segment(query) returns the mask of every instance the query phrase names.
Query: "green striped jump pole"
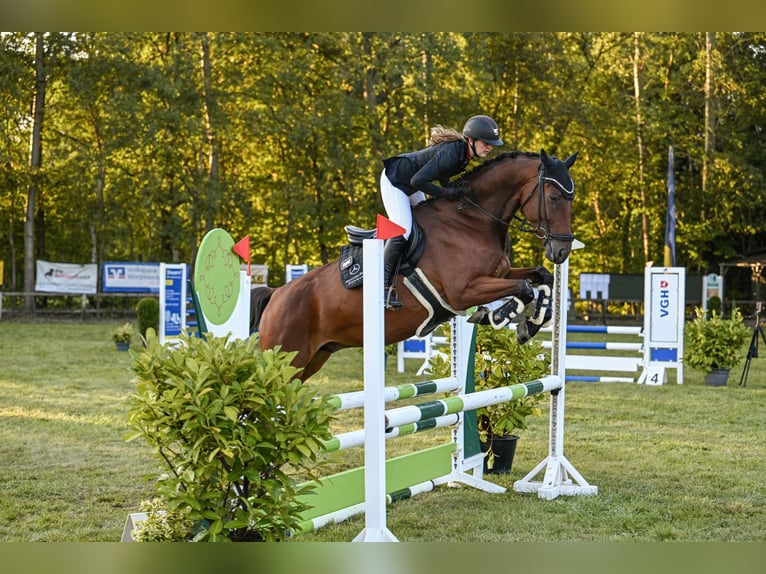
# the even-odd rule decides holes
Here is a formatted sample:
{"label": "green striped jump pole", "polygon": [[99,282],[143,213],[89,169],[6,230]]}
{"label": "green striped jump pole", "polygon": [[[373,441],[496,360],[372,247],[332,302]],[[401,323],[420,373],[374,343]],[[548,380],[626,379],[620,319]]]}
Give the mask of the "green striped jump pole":
{"label": "green striped jump pole", "polygon": [[[294,535],[300,532],[310,532],[318,529],[330,524],[336,524],[344,521],[365,511],[365,503],[361,502],[333,512],[304,521],[293,531],[289,534]],[[433,491],[434,487],[434,482],[430,480],[391,492],[386,494],[386,504],[392,504],[398,501],[408,499],[422,493]]]}
{"label": "green striped jump pole", "polygon": [[[448,415],[422,420],[394,428],[388,429],[385,434],[386,441],[393,438],[409,435],[427,430],[457,425],[459,421],[459,416],[456,412]],[[324,442],[323,447],[324,452],[328,453],[335,452],[364,445],[365,435],[364,428],[346,433],[341,433]]]}
{"label": "green striped jump pole", "polygon": [[[385,387],[384,391],[385,403],[392,402],[424,395],[443,393],[455,391],[459,388],[460,384],[456,377],[447,377],[447,378],[404,384],[392,387]],[[357,391],[348,393],[340,394],[329,397],[328,402],[339,410],[343,410],[362,407],[364,404],[365,391]]]}
{"label": "green striped jump pole", "polygon": [[426,419],[431,419],[436,417],[459,412],[470,411],[483,407],[510,401],[532,395],[559,389],[562,385],[560,376],[554,375],[548,375],[537,380],[529,382],[457,396],[450,397],[421,404],[408,406],[390,410],[385,412],[386,429],[398,427]]}

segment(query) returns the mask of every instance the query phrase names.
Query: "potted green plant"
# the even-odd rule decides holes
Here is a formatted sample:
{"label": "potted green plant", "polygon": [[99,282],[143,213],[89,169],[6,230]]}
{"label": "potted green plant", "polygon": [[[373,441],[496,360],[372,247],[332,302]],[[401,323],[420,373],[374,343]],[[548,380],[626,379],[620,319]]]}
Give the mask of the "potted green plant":
{"label": "potted green plant", "polygon": [[133,332],[133,328],[130,322],[126,322],[126,323],[116,328],[112,333],[112,339],[115,343],[117,350],[126,351],[129,349]]}
{"label": "potted green plant", "polygon": [[[550,373],[550,361],[548,355],[543,353],[542,343],[537,339],[520,346],[515,331],[508,329],[495,329],[489,326],[479,326],[476,335],[475,374],[475,387],[477,391],[507,386],[531,381]],[[542,415],[539,403],[545,398],[540,393],[511,401],[477,409],[477,424],[482,448],[485,452],[485,470],[490,473],[502,473],[511,471],[519,431],[527,430],[529,417]]]}
{"label": "potted green plant", "polygon": [[[475,390],[480,391],[532,381],[550,373],[550,361],[539,340],[532,340],[521,346],[517,341],[515,331],[506,328],[497,330],[489,326],[477,326],[474,377]],[[519,431],[526,430],[530,416],[541,416],[542,412],[539,404],[545,396],[537,394],[498,404],[476,409],[477,425],[482,449],[485,453],[485,471],[489,473],[505,473],[511,470]],[[435,376],[449,376],[449,362],[436,355],[431,362],[431,373]]]}
{"label": "potted green plant", "polygon": [[725,319],[716,310],[712,309],[707,314],[702,308],[696,307],[695,312],[695,319],[686,325],[686,339],[684,357],[685,363],[694,368],[706,373],[705,383],[711,386],[722,386],[726,385],[730,369],[736,366],[742,358],[741,350],[749,335],[749,330],[744,323],[740,309],[734,308],[730,319]]}

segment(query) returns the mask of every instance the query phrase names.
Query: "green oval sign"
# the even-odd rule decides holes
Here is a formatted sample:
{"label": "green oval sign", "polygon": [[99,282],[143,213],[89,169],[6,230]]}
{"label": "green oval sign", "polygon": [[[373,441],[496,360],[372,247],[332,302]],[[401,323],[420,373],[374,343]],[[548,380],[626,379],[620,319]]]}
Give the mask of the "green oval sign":
{"label": "green oval sign", "polygon": [[229,233],[222,229],[216,228],[206,234],[200,245],[195,262],[194,277],[194,287],[197,292],[200,306],[207,320],[216,325],[221,325],[228,321],[236,307],[240,290],[240,266],[239,257],[232,250],[234,242]]}

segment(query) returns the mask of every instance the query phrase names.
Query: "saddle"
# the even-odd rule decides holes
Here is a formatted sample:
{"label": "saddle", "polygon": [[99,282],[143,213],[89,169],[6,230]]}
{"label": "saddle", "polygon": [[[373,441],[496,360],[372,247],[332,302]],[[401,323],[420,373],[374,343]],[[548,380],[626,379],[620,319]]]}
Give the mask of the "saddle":
{"label": "saddle", "polygon": [[[347,224],[344,228],[347,234],[348,244],[340,247],[339,267],[342,282],[345,288],[352,289],[360,287],[363,283],[362,246],[364,239],[376,239],[376,229],[367,229]],[[422,227],[414,221],[413,226],[399,270],[401,274],[408,276],[413,273],[419,259],[425,249],[426,237]]]}

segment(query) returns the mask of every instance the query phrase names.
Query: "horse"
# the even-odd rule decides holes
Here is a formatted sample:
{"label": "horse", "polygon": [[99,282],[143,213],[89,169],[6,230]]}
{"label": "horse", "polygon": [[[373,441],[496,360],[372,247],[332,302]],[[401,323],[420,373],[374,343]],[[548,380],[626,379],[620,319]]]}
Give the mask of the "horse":
{"label": "horse", "polygon": [[[543,244],[546,258],[555,264],[563,263],[569,255],[573,240],[571,224],[574,184],[568,170],[576,160],[577,152],[564,161],[547,155],[543,149],[540,154],[517,151],[504,153],[485,161],[450,184],[462,188],[457,197],[430,199],[413,207],[413,240],[418,227],[425,233],[425,247],[407,279],[400,267],[394,284],[404,308],[385,311],[385,343],[392,344],[425,333],[457,314],[465,314],[468,309],[480,306],[470,320],[500,328],[520,314],[536,297],[532,285],[538,286],[537,308],[519,331],[519,341],[523,343],[551,318],[553,274],[544,267],[512,268],[508,256],[510,244],[509,226],[534,234]],[[302,369],[299,377],[304,381],[317,372],[333,353],[341,349],[363,346],[363,289],[344,289],[338,260],[319,266],[280,287],[259,287],[251,291],[251,331],[258,331],[261,350],[278,347],[283,351],[297,351],[292,364]],[[413,286],[426,283],[437,312]],[[498,311],[490,311],[484,306],[500,299],[508,300]]]}

